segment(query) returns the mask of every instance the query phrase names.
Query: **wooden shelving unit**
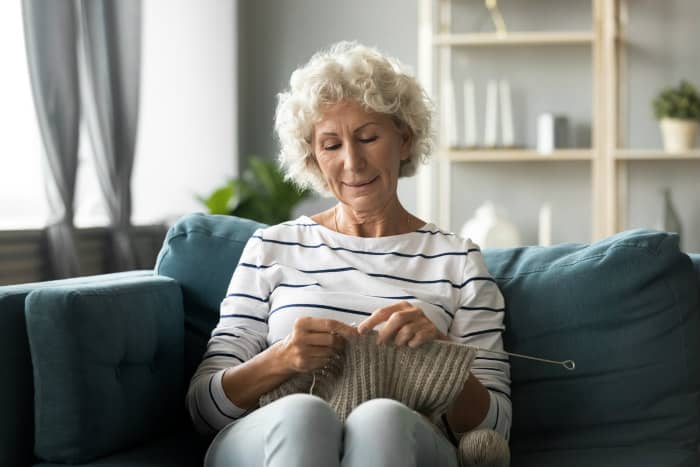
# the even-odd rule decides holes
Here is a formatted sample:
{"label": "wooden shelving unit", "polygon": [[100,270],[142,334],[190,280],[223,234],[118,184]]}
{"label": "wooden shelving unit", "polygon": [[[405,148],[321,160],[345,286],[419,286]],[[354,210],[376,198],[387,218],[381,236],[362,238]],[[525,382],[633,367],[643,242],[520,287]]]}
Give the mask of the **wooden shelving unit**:
{"label": "wooden shelving unit", "polygon": [[452,162],[534,162],[539,161],[543,162],[560,161],[591,161],[593,157],[593,151],[584,149],[571,149],[557,150],[550,153],[540,153],[534,150],[518,149],[465,149],[451,148],[445,151],[441,151],[441,157],[447,158]]}
{"label": "wooden shelving unit", "polygon": [[504,34],[494,33],[439,34],[434,37],[433,44],[439,46],[486,46],[507,45],[511,46],[524,45],[555,45],[578,44],[591,44],[595,39],[595,35],[591,32],[564,32],[517,32]]}
{"label": "wooden shelving unit", "polygon": [[677,153],[660,150],[634,149],[627,149],[623,150],[617,150],[615,154],[615,159],[622,161],[658,161],[660,162],[672,160],[700,160],[700,150],[696,150],[685,152],[679,152]]}
{"label": "wooden shelving unit", "polygon": [[443,78],[451,75],[451,56],[453,49],[464,47],[506,47],[566,45],[591,47],[592,95],[591,149],[558,150],[547,156],[528,149],[466,149],[446,147],[444,129],[439,130],[437,162],[435,166],[419,173],[418,187],[419,215],[436,220],[446,229],[455,229],[450,220],[452,163],[513,162],[584,161],[591,164],[590,176],[592,203],[591,229],[593,240],[613,234],[625,228],[628,193],[628,162],[647,161],[700,160],[700,150],[674,154],[658,149],[624,149],[620,100],[626,98],[624,87],[625,34],[626,0],[591,0],[591,31],[562,31],[465,33],[455,34],[450,29],[452,0],[419,0],[419,77],[437,103],[441,103],[441,83]]}

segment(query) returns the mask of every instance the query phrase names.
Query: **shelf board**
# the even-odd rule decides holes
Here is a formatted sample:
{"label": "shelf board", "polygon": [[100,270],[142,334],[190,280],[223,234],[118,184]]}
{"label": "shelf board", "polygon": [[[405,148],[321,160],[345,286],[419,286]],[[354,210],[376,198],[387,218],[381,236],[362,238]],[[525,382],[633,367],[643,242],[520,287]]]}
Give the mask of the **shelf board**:
{"label": "shelf board", "polygon": [[439,34],[435,35],[433,41],[434,45],[447,46],[479,46],[502,45],[551,45],[582,44],[592,44],[594,41],[594,32],[563,32],[515,32],[502,34],[498,33],[474,33],[452,34]]}
{"label": "shelf board", "polygon": [[656,160],[660,161],[669,160],[700,160],[700,149],[695,149],[690,151],[675,153],[667,152],[661,149],[626,149],[622,150],[617,150],[614,157],[618,160]]}
{"label": "shelf board", "polygon": [[552,161],[589,161],[593,159],[593,152],[589,149],[567,149],[557,150],[549,154],[541,154],[535,150],[527,149],[509,149],[505,148],[489,149],[472,149],[451,148],[441,151],[442,157],[454,162],[508,162],[539,161],[543,162]]}

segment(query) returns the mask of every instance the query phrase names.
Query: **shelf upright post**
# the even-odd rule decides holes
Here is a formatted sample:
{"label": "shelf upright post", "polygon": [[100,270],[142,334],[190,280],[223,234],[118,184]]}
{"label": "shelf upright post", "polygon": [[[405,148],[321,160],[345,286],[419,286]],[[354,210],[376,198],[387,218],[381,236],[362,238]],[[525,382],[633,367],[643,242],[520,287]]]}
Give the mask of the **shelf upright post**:
{"label": "shelf upright post", "polygon": [[[615,0],[616,5],[615,18],[616,36],[615,49],[616,88],[617,93],[615,97],[616,111],[616,126],[617,132],[613,155],[615,161],[616,179],[617,185],[615,195],[617,206],[617,216],[615,226],[616,232],[625,229],[627,225],[627,215],[629,203],[629,190],[628,165],[627,161],[618,159],[619,148],[627,146],[626,136],[628,131],[627,124],[628,100],[626,40],[628,25],[628,10],[626,0]],[[621,112],[625,112],[624,117]]]}
{"label": "shelf upright post", "polygon": [[[451,227],[451,161],[444,152],[448,149],[449,139],[447,133],[448,123],[444,121],[446,113],[443,104],[444,83],[446,79],[451,79],[451,45],[439,46],[438,59],[438,72],[436,101],[440,110],[439,116],[438,153],[438,165],[439,169],[438,178],[438,223],[441,228],[449,231]],[[451,29],[451,0],[439,0],[438,19],[439,34],[449,34]]]}
{"label": "shelf upright post", "polygon": [[[417,76],[419,81],[433,101],[437,103],[434,83],[434,53],[435,47],[433,43],[434,31],[433,0],[419,0],[418,5],[418,65]],[[417,189],[417,217],[430,221],[434,220],[435,206],[436,197],[434,192],[436,172],[434,168],[436,164],[434,155],[426,164],[419,164],[416,177]]]}
{"label": "shelf upright post", "polygon": [[592,142],[594,153],[591,176],[592,182],[593,240],[600,239],[617,232],[618,214],[615,151],[617,144],[617,79],[615,53],[616,37],[615,29],[616,7],[616,0],[593,0],[593,13],[595,37],[593,55],[593,92],[594,98],[593,123],[593,135]]}
{"label": "shelf upright post", "polygon": [[620,217],[619,208],[618,166],[615,156],[619,141],[619,78],[617,58],[617,34],[618,0],[603,0],[603,74],[604,78],[603,87],[604,104],[602,117],[605,124],[605,130],[603,143],[604,151],[604,176],[606,203],[604,214],[604,225],[603,236],[612,235],[620,230],[619,221]]}

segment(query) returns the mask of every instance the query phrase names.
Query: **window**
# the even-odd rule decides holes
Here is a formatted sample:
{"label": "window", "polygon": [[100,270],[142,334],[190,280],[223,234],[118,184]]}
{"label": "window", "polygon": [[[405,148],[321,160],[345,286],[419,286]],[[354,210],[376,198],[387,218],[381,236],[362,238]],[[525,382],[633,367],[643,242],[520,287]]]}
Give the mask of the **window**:
{"label": "window", "polygon": [[[43,146],[37,122],[26,56],[21,5],[20,1],[0,2],[0,55],[3,59],[3,71],[0,83],[0,127],[2,134],[0,141],[0,229],[30,229],[45,227],[48,218],[49,208],[44,185],[43,158]],[[93,163],[87,138],[83,137],[79,149],[79,165],[76,184],[75,224],[79,227],[107,225],[108,221]]]}
{"label": "window", "polygon": [[31,90],[25,50],[21,6],[19,1],[0,2],[0,57],[3,57],[3,69],[0,84],[0,229],[42,228],[45,224],[48,212],[48,205],[45,193],[42,165],[42,149]]}

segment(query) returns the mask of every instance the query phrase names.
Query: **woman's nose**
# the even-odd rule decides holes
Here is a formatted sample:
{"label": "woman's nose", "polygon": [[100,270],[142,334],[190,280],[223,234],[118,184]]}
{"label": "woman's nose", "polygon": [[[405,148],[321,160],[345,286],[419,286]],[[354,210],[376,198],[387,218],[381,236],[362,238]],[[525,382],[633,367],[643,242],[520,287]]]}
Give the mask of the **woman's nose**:
{"label": "woman's nose", "polygon": [[344,164],[346,169],[356,171],[362,169],[365,165],[365,161],[363,152],[361,147],[355,142],[351,142],[345,145]]}

